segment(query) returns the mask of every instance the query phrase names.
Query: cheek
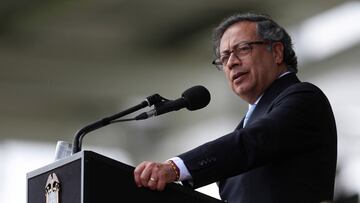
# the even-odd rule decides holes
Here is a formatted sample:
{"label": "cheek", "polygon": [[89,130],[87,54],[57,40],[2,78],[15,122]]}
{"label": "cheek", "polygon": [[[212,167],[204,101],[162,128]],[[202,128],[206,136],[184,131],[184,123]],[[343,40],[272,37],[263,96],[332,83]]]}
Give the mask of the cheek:
{"label": "cheek", "polygon": [[229,72],[225,72],[226,81],[230,88],[233,89],[233,84],[230,78],[230,73]]}
{"label": "cheek", "polygon": [[224,69],[225,76],[228,81],[230,81],[230,72],[225,70]]}

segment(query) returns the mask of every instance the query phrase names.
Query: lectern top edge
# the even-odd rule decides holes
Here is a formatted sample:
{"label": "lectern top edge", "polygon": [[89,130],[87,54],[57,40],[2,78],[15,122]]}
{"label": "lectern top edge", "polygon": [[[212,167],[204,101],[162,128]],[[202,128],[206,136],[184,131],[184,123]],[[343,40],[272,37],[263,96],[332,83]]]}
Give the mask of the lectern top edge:
{"label": "lectern top edge", "polygon": [[90,151],[82,151],[80,152],[68,157],[55,161],[54,162],[42,167],[29,172],[26,175],[27,179],[38,175],[48,171],[50,171],[61,166],[74,161],[82,158],[83,156],[84,158],[84,153],[88,153]]}

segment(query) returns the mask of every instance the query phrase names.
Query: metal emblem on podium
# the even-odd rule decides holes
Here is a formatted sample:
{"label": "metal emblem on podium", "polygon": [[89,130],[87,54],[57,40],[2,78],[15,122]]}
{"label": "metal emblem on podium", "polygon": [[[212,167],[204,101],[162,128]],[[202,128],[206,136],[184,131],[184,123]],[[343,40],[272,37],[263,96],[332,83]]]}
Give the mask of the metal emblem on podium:
{"label": "metal emblem on podium", "polygon": [[51,173],[48,177],[45,188],[46,203],[61,203],[59,202],[60,190],[60,183],[58,178],[55,173]]}

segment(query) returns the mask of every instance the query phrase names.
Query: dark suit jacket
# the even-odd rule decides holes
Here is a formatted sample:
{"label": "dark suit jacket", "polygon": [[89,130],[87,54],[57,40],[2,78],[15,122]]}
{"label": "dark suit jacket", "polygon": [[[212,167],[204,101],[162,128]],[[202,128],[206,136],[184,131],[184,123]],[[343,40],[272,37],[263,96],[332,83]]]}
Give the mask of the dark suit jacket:
{"label": "dark suit jacket", "polygon": [[275,80],[265,92],[258,103],[245,128],[242,120],[234,131],[213,141],[204,144],[179,156],[184,162],[192,176],[193,188],[200,187],[218,181],[221,198],[231,203],[318,203],[325,200],[333,200],[333,195],[337,153],[337,137],[335,121],[331,107],[326,97],[321,90],[312,84],[299,81],[295,74],[291,73]]}

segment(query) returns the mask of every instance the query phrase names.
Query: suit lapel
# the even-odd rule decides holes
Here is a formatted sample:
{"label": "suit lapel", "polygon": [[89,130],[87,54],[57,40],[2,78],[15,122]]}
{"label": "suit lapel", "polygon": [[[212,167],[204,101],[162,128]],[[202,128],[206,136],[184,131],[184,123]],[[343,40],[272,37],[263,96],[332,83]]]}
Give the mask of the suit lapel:
{"label": "suit lapel", "polygon": [[243,128],[245,116],[244,116],[240,123],[237,125],[236,129],[242,129]]}
{"label": "suit lapel", "polygon": [[[268,110],[268,109],[272,104],[272,103],[275,99],[283,90],[292,85],[296,83],[300,82],[296,75],[292,73],[290,73],[274,81],[265,92],[264,94],[256,106],[252,114],[247,122],[247,126],[248,125],[258,118],[262,117]],[[244,119],[243,119],[239,125],[243,123]]]}

